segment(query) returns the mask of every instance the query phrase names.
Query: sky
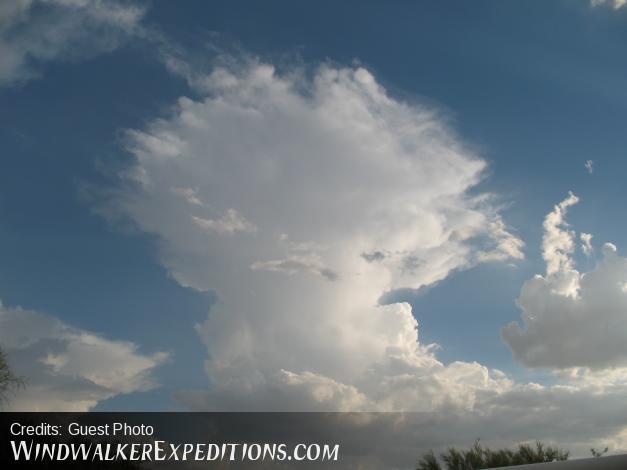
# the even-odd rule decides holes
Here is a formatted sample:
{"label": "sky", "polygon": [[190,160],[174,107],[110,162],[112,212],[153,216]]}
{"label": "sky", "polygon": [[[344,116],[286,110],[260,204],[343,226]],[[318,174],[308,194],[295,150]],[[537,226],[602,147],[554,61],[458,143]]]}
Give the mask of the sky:
{"label": "sky", "polygon": [[[244,410],[423,411],[458,416],[458,424],[486,423],[486,438],[513,442],[542,438],[587,452],[591,444],[627,451],[627,298],[626,223],[623,214],[625,159],[627,9],[620,0],[353,2],[191,2],[92,0],[8,0],[0,8],[0,345],[28,385],[5,406],[25,410]],[[523,412],[528,418],[514,430],[506,424]],[[477,436],[470,431],[455,438],[471,443]]]}

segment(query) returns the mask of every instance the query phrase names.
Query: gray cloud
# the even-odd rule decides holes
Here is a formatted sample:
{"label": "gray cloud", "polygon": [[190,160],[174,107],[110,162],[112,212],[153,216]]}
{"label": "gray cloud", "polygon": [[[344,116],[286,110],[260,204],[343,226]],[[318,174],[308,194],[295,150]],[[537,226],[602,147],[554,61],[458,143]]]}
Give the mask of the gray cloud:
{"label": "gray cloud", "polygon": [[383,252],[379,251],[372,251],[374,252],[366,253],[362,253],[362,255],[361,255],[366,261],[370,262],[374,262],[383,261],[386,257],[386,256]]}

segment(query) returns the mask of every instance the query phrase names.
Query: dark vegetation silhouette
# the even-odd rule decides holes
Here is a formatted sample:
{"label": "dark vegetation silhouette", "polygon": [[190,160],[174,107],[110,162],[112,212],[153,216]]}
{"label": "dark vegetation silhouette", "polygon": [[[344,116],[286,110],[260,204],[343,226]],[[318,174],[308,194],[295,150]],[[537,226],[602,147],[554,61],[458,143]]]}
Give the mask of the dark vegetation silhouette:
{"label": "dark vegetation silhouette", "polygon": [[567,460],[569,456],[569,452],[537,442],[534,446],[527,444],[521,444],[515,449],[499,449],[495,450],[482,446],[478,439],[470,449],[458,449],[451,447],[437,456],[432,450],[424,454],[419,461],[416,470],[475,470],[538,463]]}
{"label": "dark vegetation silhouette", "polygon": [[610,448],[606,447],[602,450],[598,450],[594,448],[591,448],[590,450],[592,455],[596,458],[601,457],[607,453],[609,449]]}
{"label": "dark vegetation silhouette", "polygon": [[23,379],[15,375],[11,369],[4,353],[0,348],[0,403],[4,402],[8,397],[9,394],[16,389],[22,387],[24,383]]}

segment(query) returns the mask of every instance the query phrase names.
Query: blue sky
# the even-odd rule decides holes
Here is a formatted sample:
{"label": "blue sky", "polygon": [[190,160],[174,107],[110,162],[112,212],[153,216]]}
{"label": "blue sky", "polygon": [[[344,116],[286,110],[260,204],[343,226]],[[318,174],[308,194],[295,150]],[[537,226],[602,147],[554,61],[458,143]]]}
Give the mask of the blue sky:
{"label": "blue sky", "polygon": [[[495,193],[497,210],[512,235],[524,241],[524,258],[454,269],[416,294],[406,296],[420,325],[420,342],[440,344],[437,356],[441,362],[472,361],[504,371],[515,382],[553,383],[556,379],[547,372],[520,364],[500,336],[501,327],[521,317],[516,302],[525,281],[546,270],[541,251],[544,217],[572,191],[582,200],[568,213],[568,222],[579,232],[592,233],[595,248],[609,240],[621,250],[627,243],[623,203],[625,195],[627,94],[623,85],[626,77],[627,11],[607,4],[594,7],[587,1],[435,1],[413,2],[185,2],[152,1],[136,24],[142,32],[123,30],[114,41],[65,38],[49,56],[30,50],[17,78],[6,79],[0,90],[0,297],[4,305],[48,314],[75,328],[113,340],[134,342],[140,352],[167,351],[171,357],[152,372],[159,388],[112,395],[97,402],[95,410],[184,409],[175,392],[210,388],[205,368],[207,350],[193,325],[204,322],[217,294],[187,287],[172,271],[182,271],[177,261],[162,261],[174,251],[164,232],[143,230],[110,221],[99,212],[103,188],[121,187],[114,174],[133,163],[126,129],[148,130],[156,118],[170,119],[174,104],[181,95],[200,102],[205,92],[163,63],[170,52],[199,73],[209,74],[219,56],[246,57],[275,65],[279,72],[300,66],[313,75],[318,66],[366,68],[394,101],[437,110],[438,118],[471,153],[488,163],[486,177],[468,190],[470,194]],[[25,22],[0,10],[15,26],[0,28],[4,45],[22,48],[14,38],[34,34],[27,21],[40,21],[47,8],[56,8],[54,20],[83,12],[34,3]],[[578,252],[572,254],[582,272],[594,269],[596,261]],[[585,161],[594,160],[594,172],[586,171]],[[94,14],[95,24],[93,36],[101,34]]]}

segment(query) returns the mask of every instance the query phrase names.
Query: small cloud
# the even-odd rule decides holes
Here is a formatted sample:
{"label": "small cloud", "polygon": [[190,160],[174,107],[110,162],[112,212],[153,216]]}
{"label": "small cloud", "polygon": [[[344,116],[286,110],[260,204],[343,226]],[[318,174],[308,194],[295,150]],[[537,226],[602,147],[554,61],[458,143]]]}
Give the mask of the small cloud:
{"label": "small cloud", "polygon": [[615,10],[619,9],[627,4],[627,0],[591,0],[591,6],[596,7],[602,6],[604,5],[608,5],[612,6]]}
{"label": "small cloud", "polygon": [[587,160],[585,163],[585,167],[589,174],[592,174],[594,170],[594,161],[592,160]]}
{"label": "small cloud", "polygon": [[189,188],[173,187],[172,192],[184,198],[190,205],[194,205],[203,206],[205,205],[202,201],[198,196],[198,190],[194,188]]}
{"label": "small cloud", "polygon": [[584,254],[587,256],[591,255],[593,251],[593,248],[591,244],[592,236],[593,238],[592,234],[586,233],[581,233],[580,236],[582,243],[581,247]]}
{"label": "small cloud", "polygon": [[255,271],[260,271],[279,272],[291,275],[301,272],[305,272],[322,277],[330,281],[334,281],[338,278],[338,274],[331,269],[325,266],[320,257],[314,254],[306,255],[293,255],[284,259],[264,261],[259,261],[252,264],[250,268]]}
{"label": "small cloud", "polygon": [[488,235],[492,243],[493,247],[491,250],[478,252],[476,256],[480,262],[503,261],[510,259],[524,259],[524,255],[523,251],[524,246],[524,242],[513,234],[509,232],[505,224],[499,215],[496,218],[487,224]]}
{"label": "small cloud", "polygon": [[227,210],[223,217],[216,219],[209,219],[193,216],[192,217],[193,222],[207,232],[213,232],[230,235],[239,232],[253,232],[257,230],[256,226],[247,220],[233,208]]}
{"label": "small cloud", "polygon": [[379,251],[373,251],[375,252],[366,253],[362,253],[361,257],[368,262],[378,262],[383,261],[386,257],[386,256],[383,252]]}

